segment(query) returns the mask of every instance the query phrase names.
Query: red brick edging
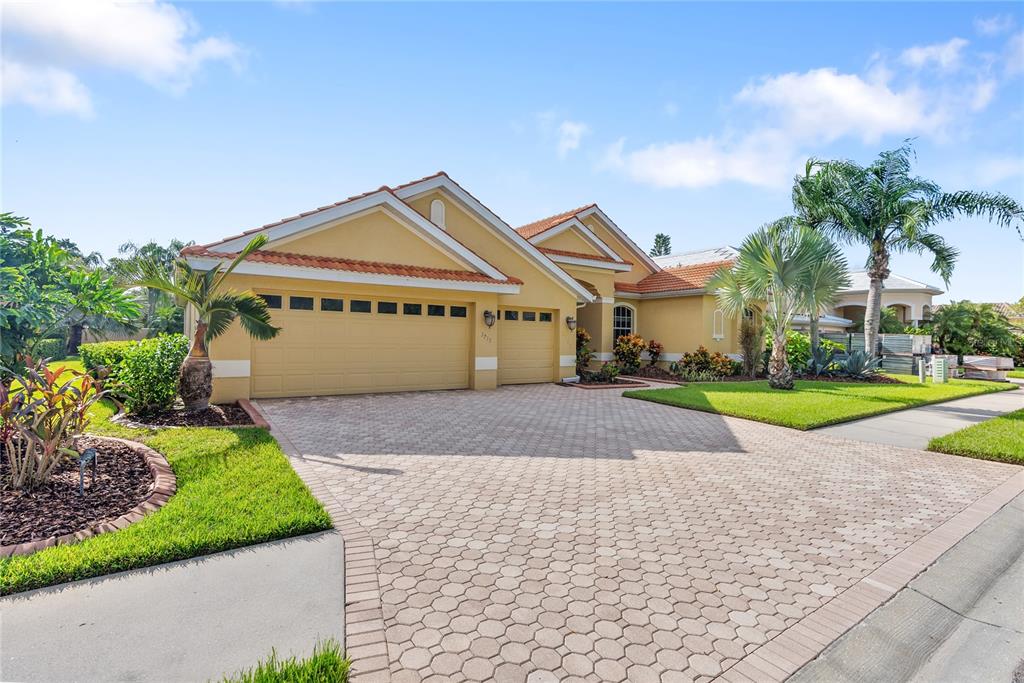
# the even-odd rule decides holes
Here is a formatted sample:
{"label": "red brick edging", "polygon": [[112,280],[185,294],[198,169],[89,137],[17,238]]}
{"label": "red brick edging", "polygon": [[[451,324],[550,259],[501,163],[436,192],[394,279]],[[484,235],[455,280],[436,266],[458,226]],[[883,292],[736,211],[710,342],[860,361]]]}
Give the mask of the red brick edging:
{"label": "red brick edging", "polygon": [[[377,573],[377,565],[371,536],[345,509],[297,448],[279,429],[273,434],[295,470],[313,494],[324,506],[330,515],[335,528],[342,535],[345,573],[345,630],[343,646],[352,663],[351,679],[360,683],[390,682],[390,675],[380,590]],[[246,402],[250,410],[273,432],[272,426],[260,410],[258,403]]]}
{"label": "red brick edging", "polygon": [[752,652],[720,675],[720,679],[736,683],[783,681],[821,654],[829,645],[893,597],[913,579],[941,556],[1024,490],[1024,471],[1020,471],[952,517],[919,539],[833,599]]}
{"label": "red brick edging", "polygon": [[0,546],[0,557],[30,554],[51,546],[72,544],[99,534],[124,528],[163,506],[176,491],[176,477],[164,456],[153,449],[138,442],[112,437],[89,435],[94,438],[117,442],[127,445],[143,455],[150,470],[154,476],[154,486],[149,495],[130,510],[115,519],[102,522],[71,533],[36,541]]}

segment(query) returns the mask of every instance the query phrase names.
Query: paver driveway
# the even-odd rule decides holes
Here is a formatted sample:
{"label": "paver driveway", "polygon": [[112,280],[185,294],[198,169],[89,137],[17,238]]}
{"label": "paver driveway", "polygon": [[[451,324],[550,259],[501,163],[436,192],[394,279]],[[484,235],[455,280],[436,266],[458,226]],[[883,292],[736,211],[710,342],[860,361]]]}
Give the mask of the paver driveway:
{"label": "paver driveway", "polygon": [[587,391],[548,385],[504,388],[493,392],[448,392],[260,401],[279,438],[304,457],[306,476],[316,475],[373,540],[386,640],[379,650],[394,680],[628,680],[632,682],[704,679],[717,675],[1017,472],[1013,466],[849,441],[623,398],[614,391]]}

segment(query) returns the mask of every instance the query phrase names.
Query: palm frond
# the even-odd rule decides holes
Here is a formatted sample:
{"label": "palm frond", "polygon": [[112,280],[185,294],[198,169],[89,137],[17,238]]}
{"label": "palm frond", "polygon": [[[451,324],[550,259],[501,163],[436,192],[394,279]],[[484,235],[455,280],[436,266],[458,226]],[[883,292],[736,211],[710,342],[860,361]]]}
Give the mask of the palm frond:
{"label": "palm frond", "polygon": [[268,340],[273,338],[280,332],[281,328],[273,325],[271,315],[263,298],[250,292],[235,294],[234,304],[239,316],[239,320],[243,328],[253,337],[259,340]]}

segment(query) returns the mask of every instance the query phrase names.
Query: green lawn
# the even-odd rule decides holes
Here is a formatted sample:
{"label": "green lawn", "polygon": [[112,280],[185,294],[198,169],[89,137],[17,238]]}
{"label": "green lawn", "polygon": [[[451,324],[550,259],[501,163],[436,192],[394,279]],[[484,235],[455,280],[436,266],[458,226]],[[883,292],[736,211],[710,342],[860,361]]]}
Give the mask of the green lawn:
{"label": "green lawn", "polygon": [[314,498],[291,467],[275,440],[264,429],[173,429],[156,431],[131,429],[108,421],[115,409],[106,401],[94,405],[91,433],[130,438],[145,443],[165,455],[176,474],[178,490],[164,507],[125,529],[96,536],[75,544],[48,548],[31,555],[0,559],[0,593],[5,594],[172,561],[330,528],[330,517],[318,501]]}
{"label": "green lawn", "polygon": [[330,640],[322,643],[317,643],[311,656],[301,660],[294,658],[280,660],[274,651],[267,660],[261,662],[254,668],[224,679],[223,683],[343,683],[348,680],[350,661],[343,655],[337,642]]}
{"label": "green lawn", "polygon": [[766,381],[695,383],[675,388],[626,391],[624,396],[708,412],[734,416],[804,430],[887,412],[974,395],[1016,388],[1015,385],[972,380],[952,380],[946,384],[918,383],[916,379],[901,379],[901,384],[861,384],[801,380],[796,382],[796,389],[789,391],[771,389]]}
{"label": "green lawn", "polygon": [[932,439],[927,446],[929,450],[990,460],[995,460],[1024,465],[1024,410],[1019,410],[963,429],[948,435]]}
{"label": "green lawn", "polygon": [[1018,367],[1013,370],[1007,373],[1008,377],[1020,379],[1024,379],[1024,367]]}

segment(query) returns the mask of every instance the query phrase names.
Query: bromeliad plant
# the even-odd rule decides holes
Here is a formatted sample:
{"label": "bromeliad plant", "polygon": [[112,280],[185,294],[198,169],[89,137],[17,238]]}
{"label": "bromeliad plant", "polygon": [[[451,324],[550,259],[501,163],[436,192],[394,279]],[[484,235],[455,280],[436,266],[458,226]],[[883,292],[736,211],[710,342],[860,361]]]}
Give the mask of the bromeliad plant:
{"label": "bromeliad plant", "polygon": [[0,385],[0,441],[10,464],[11,484],[14,488],[31,489],[47,482],[60,462],[68,458],[76,458],[80,455],[73,447],[75,439],[81,435],[88,423],[88,409],[105,395],[97,381],[87,374],[61,367],[50,370],[42,360],[21,373],[12,373],[13,381],[10,386]]}
{"label": "bromeliad plant", "polygon": [[207,271],[194,270],[183,258],[176,261],[177,275],[173,277],[156,261],[142,261],[132,281],[135,285],[165,291],[194,307],[197,324],[189,354],[181,365],[178,390],[187,411],[201,411],[208,408],[212,389],[212,369],[208,349],[212,340],[226,332],[236,317],[247,334],[259,340],[273,339],[282,329],[273,325],[265,301],[253,292],[239,292],[225,288],[225,280],[245,258],[268,242],[266,236],[259,235],[250,241],[225,268],[220,263]]}

